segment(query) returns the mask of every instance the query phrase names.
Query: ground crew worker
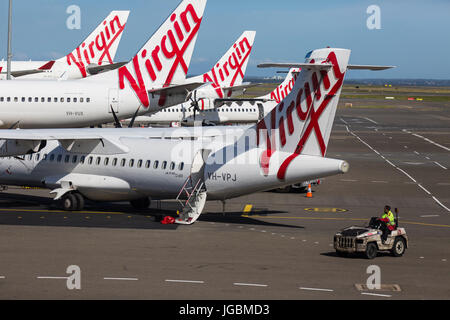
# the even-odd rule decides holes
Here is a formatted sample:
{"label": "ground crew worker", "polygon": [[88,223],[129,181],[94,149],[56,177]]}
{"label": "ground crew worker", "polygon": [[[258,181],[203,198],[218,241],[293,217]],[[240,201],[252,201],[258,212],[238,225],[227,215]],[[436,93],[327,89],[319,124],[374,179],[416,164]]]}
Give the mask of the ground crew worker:
{"label": "ground crew worker", "polygon": [[390,232],[390,231],[395,230],[395,226],[396,226],[394,215],[391,210],[391,206],[386,205],[384,209],[384,213],[379,221],[383,222],[381,225],[382,232],[383,230],[382,238],[383,244],[387,239],[387,237]]}

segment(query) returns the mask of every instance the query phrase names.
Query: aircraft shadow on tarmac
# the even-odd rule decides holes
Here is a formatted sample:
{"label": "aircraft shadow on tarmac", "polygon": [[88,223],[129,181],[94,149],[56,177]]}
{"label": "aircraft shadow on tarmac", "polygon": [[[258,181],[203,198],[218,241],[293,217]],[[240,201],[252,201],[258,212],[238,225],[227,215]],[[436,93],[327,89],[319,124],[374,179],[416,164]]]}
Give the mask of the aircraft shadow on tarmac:
{"label": "aircraft shadow on tarmac", "polygon": [[[227,212],[224,214],[221,212],[207,212],[209,213],[202,214],[199,219],[201,221],[221,223],[235,224],[252,225],[258,226],[277,227],[282,227],[299,229],[303,229],[305,227],[300,226],[284,224],[267,222],[259,220],[252,218],[252,215],[250,214],[243,216],[243,212]],[[257,217],[266,216],[272,214],[287,213],[283,211],[263,210],[254,214],[259,216]]]}
{"label": "aircraft shadow on tarmac", "polygon": [[[0,225],[54,226],[59,227],[86,227],[109,228],[154,229],[176,230],[179,226],[175,224],[169,225],[164,225],[160,223],[161,219],[165,216],[176,216],[176,211],[170,210],[154,209],[154,208],[139,210],[132,208],[129,204],[123,203],[98,203],[86,201],[86,206],[84,211],[80,212],[66,212],[61,210],[51,198],[37,196],[16,194],[0,193]],[[283,227],[301,229],[304,227],[277,223],[272,223],[259,220],[251,217],[252,213],[244,216],[242,212],[226,212],[225,215],[221,212],[206,212],[200,216],[199,221],[235,224],[263,226]],[[253,213],[262,216],[283,213],[285,211],[276,211],[263,209]]]}

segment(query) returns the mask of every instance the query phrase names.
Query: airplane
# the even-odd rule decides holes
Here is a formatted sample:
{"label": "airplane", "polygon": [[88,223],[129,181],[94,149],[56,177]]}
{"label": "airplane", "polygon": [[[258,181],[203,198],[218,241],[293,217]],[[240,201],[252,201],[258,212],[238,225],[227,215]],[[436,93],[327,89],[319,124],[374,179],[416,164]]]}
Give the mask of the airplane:
{"label": "airplane", "polygon": [[[218,62],[214,64],[211,70],[199,76],[188,79],[189,82],[202,82],[211,84],[208,88],[212,89],[209,93],[210,98],[197,98],[195,101],[192,96],[190,101],[171,107],[162,109],[160,111],[137,117],[134,122],[142,123],[149,122],[154,123],[153,118],[158,119],[162,117],[161,123],[170,123],[177,120],[181,117],[186,117],[187,114],[191,115],[192,119],[195,119],[197,114],[202,114],[204,110],[210,109],[210,101],[217,99],[225,99],[243,94],[246,89],[255,85],[248,83],[243,83],[244,76],[253,46],[256,33],[255,31],[244,31],[241,35]],[[125,123],[131,121],[131,118],[122,122]],[[164,117],[167,113],[171,113],[168,117]]]}
{"label": "airplane", "polygon": [[205,85],[203,81],[199,83],[186,83],[186,77],[198,34],[207,0],[183,0],[135,56],[125,65],[117,69],[77,80],[53,81],[24,80],[18,81],[0,81],[0,128],[60,128],[93,126],[111,122],[116,118],[125,119],[186,101],[188,94]]}
{"label": "airplane", "polygon": [[211,125],[224,124],[232,124],[255,123],[262,119],[285,97],[289,94],[293,87],[296,78],[301,69],[292,67],[289,71],[284,81],[271,92],[263,96],[252,99],[230,99],[228,102],[222,101],[219,106],[214,106],[214,99],[206,99],[202,100],[202,107],[196,115],[194,110],[191,109],[188,103],[184,103],[179,105],[163,109],[158,112],[148,115],[140,116],[135,119],[135,122],[144,125],[166,125],[177,126],[186,125],[191,126],[197,124]]}
{"label": "airplane", "polygon": [[3,142],[0,151],[0,184],[48,188],[65,210],[82,210],[86,199],[94,201],[129,201],[136,208],[149,207],[150,199],[177,199],[183,208],[174,223],[189,225],[196,221],[202,212],[207,200],[225,200],[257,192],[274,189],[304,181],[345,173],[350,169],[346,161],[325,157],[351,51],[347,49],[326,48],[312,51],[297,78],[291,91],[269,114],[256,124],[245,126],[166,128],[108,128],[13,130],[0,130],[0,138]]}
{"label": "airplane", "polygon": [[[258,65],[258,67],[265,68],[275,67],[276,68],[290,68],[284,81],[271,92],[263,96],[252,99],[216,99],[218,98],[204,99],[202,102],[202,107],[197,114],[191,110],[187,104],[166,108],[156,113],[149,115],[136,117],[135,122],[140,124],[151,125],[169,125],[174,126],[203,124],[204,125],[230,124],[253,123],[258,122],[268,114],[283,98],[289,94],[293,87],[296,78],[301,69],[304,64],[294,63],[268,63]],[[378,71],[391,68],[394,66],[382,66],[354,65],[348,64],[348,70],[367,70]]]}
{"label": "airplane", "polygon": [[[13,78],[28,79],[60,79],[64,80],[71,79],[79,79],[87,77],[91,75],[115,69],[123,65],[123,63],[115,63],[114,59],[129,16],[129,11],[112,11],[82,43],[69,54],[59,59],[50,61],[11,61],[11,74]],[[7,62],[3,60],[0,63],[0,80],[6,79],[7,67]]]}

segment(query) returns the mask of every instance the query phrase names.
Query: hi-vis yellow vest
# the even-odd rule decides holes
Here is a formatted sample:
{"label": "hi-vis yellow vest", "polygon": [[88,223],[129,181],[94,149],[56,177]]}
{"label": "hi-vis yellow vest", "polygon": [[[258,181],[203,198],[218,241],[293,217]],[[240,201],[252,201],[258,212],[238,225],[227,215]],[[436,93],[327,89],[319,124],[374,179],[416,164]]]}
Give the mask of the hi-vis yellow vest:
{"label": "hi-vis yellow vest", "polygon": [[393,214],[389,209],[389,212],[384,214],[383,213],[382,219],[388,218],[389,220],[389,221],[388,225],[393,226],[395,226],[395,219]]}

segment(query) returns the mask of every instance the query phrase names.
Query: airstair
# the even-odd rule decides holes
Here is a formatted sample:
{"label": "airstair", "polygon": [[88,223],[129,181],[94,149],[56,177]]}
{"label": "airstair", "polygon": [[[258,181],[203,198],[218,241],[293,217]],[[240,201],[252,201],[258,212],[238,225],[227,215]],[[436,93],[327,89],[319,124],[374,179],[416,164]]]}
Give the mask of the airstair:
{"label": "airstair", "polygon": [[181,204],[182,208],[181,213],[174,223],[188,225],[193,224],[199,217],[203,210],[207,199],[207,192],[204,180],[205,160],[211,151],[202,149],[194,157],[191,169],[191,173],[181,189],[176,199]]}

